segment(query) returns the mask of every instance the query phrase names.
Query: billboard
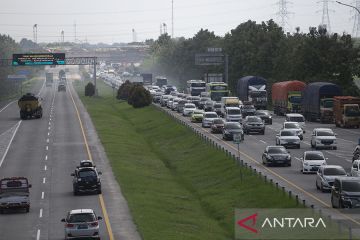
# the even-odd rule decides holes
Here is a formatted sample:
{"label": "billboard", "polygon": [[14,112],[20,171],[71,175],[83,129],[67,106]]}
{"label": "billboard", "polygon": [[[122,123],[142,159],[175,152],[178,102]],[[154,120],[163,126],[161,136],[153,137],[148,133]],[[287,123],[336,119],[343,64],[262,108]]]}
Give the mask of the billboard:
{"label": "billboard", "polygon": [[28,54],[13,54],[12,65],[15,66],[19,66],[40,65],[65,65],[65,53],[32,53]]}

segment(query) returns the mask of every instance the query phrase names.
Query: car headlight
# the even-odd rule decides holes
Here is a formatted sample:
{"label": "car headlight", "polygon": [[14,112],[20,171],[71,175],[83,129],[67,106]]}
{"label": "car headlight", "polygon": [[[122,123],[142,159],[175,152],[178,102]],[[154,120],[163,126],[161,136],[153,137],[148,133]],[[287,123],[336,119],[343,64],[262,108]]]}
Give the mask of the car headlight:
{"label": "car headlight", "polygon": [[291,157],[289,156],[286,157],[287,160],[291,160]]}
{"label": "car headlight", "polygon": [[269,119],[272,119],[272,116],[269,116]]}
{"label": "car headlight", "polygon": [[306,166],[309,166],[309,163],[308,162],[304,162],[305,167]]}
{"label": "car headlight", "polygon": [[321,143],[321,140],[316,140],[316,143]]}
{"label": "car headlight", "polygon": [[341,196],[341,199],[344,200],[349,200],[351,199],[347,196]]}
{"label": "car headlight", "polygon": [[79,178],[76,180],[80,182],[81,180],[81,178]]}

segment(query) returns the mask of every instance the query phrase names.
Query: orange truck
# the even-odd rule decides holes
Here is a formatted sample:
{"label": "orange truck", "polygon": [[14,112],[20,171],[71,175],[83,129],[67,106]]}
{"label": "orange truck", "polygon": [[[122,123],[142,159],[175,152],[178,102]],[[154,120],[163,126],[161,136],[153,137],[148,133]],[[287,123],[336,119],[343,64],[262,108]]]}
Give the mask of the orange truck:
{"label": "orange truck", "polygon": [[302,95],[302,91],[305,89],[306,85],[305,83],[297,80],[290,80],[292,81],[277,82],[272,85],[272,100],[274,112],[277,115],[284,115],[288,113],[296,113],[301,112]]}
{"label": "orange truck", "polygon": [[360,99],[359,97],[345,96],[335,96],[334,99],[334,103],[333,107],[334,113],[334,121],[336,126],[339,127],[354,127],[359,128],[360,126]]}

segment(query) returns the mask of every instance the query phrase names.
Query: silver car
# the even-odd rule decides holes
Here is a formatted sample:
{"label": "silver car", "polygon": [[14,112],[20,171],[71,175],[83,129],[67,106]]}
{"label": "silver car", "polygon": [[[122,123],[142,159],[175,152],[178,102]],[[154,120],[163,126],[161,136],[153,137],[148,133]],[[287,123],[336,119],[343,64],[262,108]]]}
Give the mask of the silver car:
{"label": "silver car", "polygon": [[319,167],[316,178],[316,187],[317,189],[322,191],[323,192],[327,190],[331,190],[333,184],[336,177],[347,176],[347,175],[343,167],[338,165],[323,165]]}
{"label": "silver car", "polygon": [[66,218],[61,220],[61,221],[65,223],[65,239],[76,239],[80,238],[95,239],[100,239],[99,228],[99,222],[97,222],[103,218],[96,215],[92,209],[77,209],[69,211]]}

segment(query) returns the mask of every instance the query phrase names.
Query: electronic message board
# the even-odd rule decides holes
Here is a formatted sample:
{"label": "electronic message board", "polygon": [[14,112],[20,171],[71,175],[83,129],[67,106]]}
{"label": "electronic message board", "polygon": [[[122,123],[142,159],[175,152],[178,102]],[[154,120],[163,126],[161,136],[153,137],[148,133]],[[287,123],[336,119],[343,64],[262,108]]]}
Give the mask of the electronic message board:
{"label": "electronic message board", "polygon": [[25,66],[32,65],[65,65],[65,53],[31,53],[27,54],[13,54],[12,65],[15,66],[22,66],[27,65]]}

